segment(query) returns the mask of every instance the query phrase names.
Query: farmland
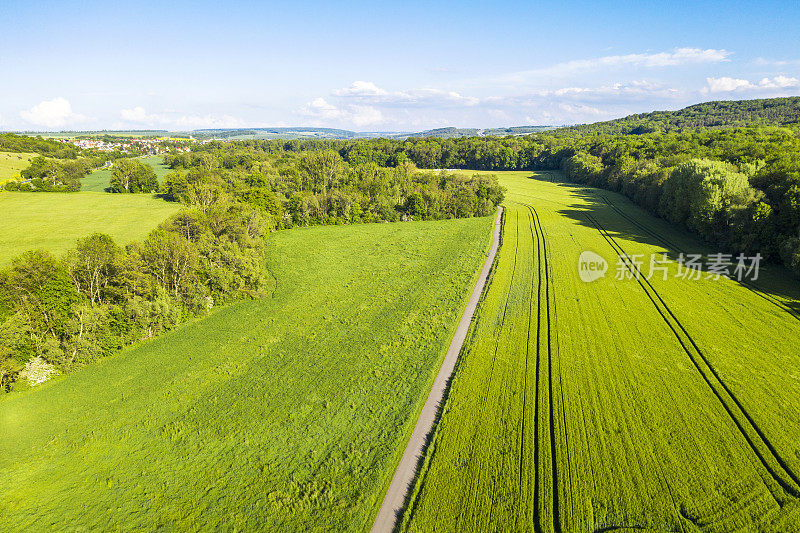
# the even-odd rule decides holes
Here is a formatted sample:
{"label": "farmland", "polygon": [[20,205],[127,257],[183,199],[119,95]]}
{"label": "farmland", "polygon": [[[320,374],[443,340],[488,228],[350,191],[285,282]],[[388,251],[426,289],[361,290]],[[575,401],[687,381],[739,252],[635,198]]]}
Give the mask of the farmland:
{"label": "farmland", "polygon": [[[405,513],[401,528],[410,531],[597,531],[622,530],[679,531],[787,531],[800,529],[800,408],[797,340],[800,330],[797,282],[775,267],[762,271],[758,281],[749,285],[702,275],[700,279],[678,279],[677,254],[710,252],[690,236],[649,215],[616,193],[562,183],[559,173],[497,173],[508,190],[503,242],[493,279],[478,312],[438,426]],[[606,276],[586,284],[578,276],[578,257],[584,251],[593,251],[609,261]],[[616,261],[619,254],[649,256],[667,253],[666,280],[660,273],[647,280],[648,266]]]}
{"label": "farmland", "polygon": [[0,266],[4,266],[15,256],[31,249],[42,249],[57,253],[64,251],[73,246],[76,239],[95,232],[108,233],[120,244],[143,239],[153,227],[179,209],[179,205],[161,200],[148,195],[115,195],[91,192],[78,194],[60,193],[0,193],[0,210],[5,216],[4,229],[0,236]]}
{"label": "farmland", "polygon": [[[97,169],[92,172],[82,180],[82,184],[81,191],[92,192],[104,192],[109,185],[112,173],[112,169]],[[171,170],[163,164],[163,156],[148,156],[139,158],[141,162],[151,166],[160,180]]]}
{"label": "farmland", "polygon": [[32,158],[37,154],[29,153],[0,152],[0,184],[1,184],[10,179],[19,177],[20,171],[28,166]]}
{"label": "farmland", "polygon": [[77,530],[152,529],[197,530],[363,530],[369,527],[443,357],[491,240],[492,216],[457,220],[304,228],[274,233],[267,242],[268,266],[274,280],[272,297],[234,304],[77,372],[0,400],[0,467],[5,475],[0,494],[0,529],[37,531],[66,523]]}

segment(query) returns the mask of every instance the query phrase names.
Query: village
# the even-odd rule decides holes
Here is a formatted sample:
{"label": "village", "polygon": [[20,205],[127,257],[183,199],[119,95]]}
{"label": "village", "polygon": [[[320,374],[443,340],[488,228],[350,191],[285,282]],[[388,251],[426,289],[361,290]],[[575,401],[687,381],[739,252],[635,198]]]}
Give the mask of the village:
{"label": "village", "polygon": [[188,139],[181,139],[181,145],[176,147],[174,142],[167,144],[163,138],[128,138],[115,141],[86,138],[62,138],[56,139],[60,142],[72,144],[81,149],[91,149],[105,152],[140,153],[148,155],[160,155],[174,151],[181,152],[188,152],[191,150],[190,145],[198,142],[192,137]]}

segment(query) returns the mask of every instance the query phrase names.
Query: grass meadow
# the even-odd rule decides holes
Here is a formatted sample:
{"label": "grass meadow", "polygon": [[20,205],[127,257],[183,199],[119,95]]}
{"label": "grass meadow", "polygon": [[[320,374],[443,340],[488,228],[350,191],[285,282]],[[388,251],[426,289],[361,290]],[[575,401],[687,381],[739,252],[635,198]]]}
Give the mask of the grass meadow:
{"label": "grass meadow", "polygon": [[0,466],[5,480],[0,486],[0,530],[39,530],[66,527],[77,530],[247,530],[251,531],[366,530],[371,524],[429,390],[491,242],[493,217],[444,221],[316,227],[277,232],[268,239],[268,264],[275,283],[272,297],[235,304],[84,369],[0,400]]}
{"label": "grass meadow", "polygon": [[42,249],[55,253],[60,253],[74,246],[75,240],[95,232],[108,233],[120,244],[143,239],[151,229],[180,208],[178,204],[167,202],[149,195],[90,193],[34,193],[0,192],[0,210],[4,215],[3,228],[0,232],[0,266],[6,266],[13,257],[32,249]]}
{"label": "grass meadow", "polygon": [[[109,187],[112,169],[107,168],[94,170],[82,180],[81,192],[103,192]],[[163,164],[163,156],[157,155],[155,156],[148,156],[139,158],[140,161],[150,166],[155,171],[160,183],[164,175],[172,170]]]}
{"label": "grass meadow", "polygon": [[[770,268],[750,287],[727,279],[676,279],[678,253],[708,253],[705,245],[641,210],[619,194],[562,183],[558,173],[496,173],[508,190],[503,242],[493,279],[478,311],[440,421],[401,525],[405,531],[795,531],[800,529],[800,404],[798,283],[781,270]],[[660,272],[650,279],[617,279],[617,255],[641,255],[645,262],[640,271],[647,276],[652,253],[668,255],[666,281]],[[601,255],[610,263],[606,276],[588,284],[579,278],[578,257],[586,249]],[[633,273],[637,266],[623,261],[620,271]]]}
{"label": "grass meadow", "polygon": [[20,171],[29,166],[30,162],[37,154],[31,153],[0,152],[0,185],[14,178],[18,178],[20,174]]}

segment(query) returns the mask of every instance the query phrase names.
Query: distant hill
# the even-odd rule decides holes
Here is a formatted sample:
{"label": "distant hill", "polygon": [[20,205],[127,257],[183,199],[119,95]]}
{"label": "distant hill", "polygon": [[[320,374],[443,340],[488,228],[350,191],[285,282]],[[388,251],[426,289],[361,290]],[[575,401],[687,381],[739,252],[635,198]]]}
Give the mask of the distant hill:
{"label": "distant hill", "polygon": [[554,126],[517,126],[519,127],[497,128],[459,128],[451,127],[434,129],[416,133],[404,135],[406,137],[429,137],[450,138],[480,136],[507,136],[526,135],[543,131],[554,129]]}
{"label": "distant hill", "polygon": [[632,115],[622,118],[604,122],[559,128],[557,133],[602,134],[640,134],[658,131],[677,131],[734,127],[757,125],[783,125],[800,123],[800,97],[729,101],[715,101],[696,104],[677,111],[659,111]]}
{"label": "distant hill", "polygon": [[237,140],[264,139],[350,139],[359,135],[355,132],[341,129],[306,127],[276,127],[274,128],[219,129],[201,129],[188,132],[197,139],[214,139]]}
{"label": "distant hill", "polygon": [[526,135],[554,128],[550,126],[523,126],[503,128],[442,128],[413,133],[392,131],[358,132],[342,129],[309,127],[297,126],[299,127],[201,129],[181,132],[171,132],[164,130],[113,130],[45,132],[20,132],[26,136],[42,136],[46,138],[89,138],[120,137],[138,137],[193,138],[199,140],[208,140],[212,139],[227,140],[297,139],[301,140],[320,139],[341,139],[378,138],[401,139],[411,137],[436,137],[447,138],[477,136],[493,136]]}
{"label": "distant hill", "polygon": [[459,128],[451,127],[435,129],[415,133],[401,132],[358,132],[339,129],[302,127],[262,128],[234,129],[205,129],[188,132],[197,139],[218,139],[235,140],[258,139],[336,139],[377,138],[437,137],[446,138],[480,136],[493,136],[526,135],[554,128],[550,126],[520,126],[505,128]]}

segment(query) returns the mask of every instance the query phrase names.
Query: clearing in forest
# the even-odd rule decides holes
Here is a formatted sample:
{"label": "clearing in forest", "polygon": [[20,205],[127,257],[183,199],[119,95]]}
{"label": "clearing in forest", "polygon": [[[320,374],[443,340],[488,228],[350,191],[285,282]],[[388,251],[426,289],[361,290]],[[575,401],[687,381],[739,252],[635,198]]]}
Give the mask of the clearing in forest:
{"label": "clearing in forest", "polygon": [[[93,171],[82,179],[81,192],[105,192],[105,189],[109,187],[113,168],[101,168]],[[151,167],[154,171],[160,182],[162,182],[165,175],[173,170],[163,164],[163,156],[157,155],[155,156],[148,156],[137,158],[141,162]]]}
{"label": "clearing in forest", "polygon": [[5,266],[17,255],[32,249],[43,249],[57,254],[74,247],[76,239],[98,232],[110,234],[120,246],[135,240],[143,240],[154,227],[181,208],[180,204],[164,201],[151,195],[98,193],[0,192],[0,212],[4,215],[3,230],[0,234],[0,266]]}

